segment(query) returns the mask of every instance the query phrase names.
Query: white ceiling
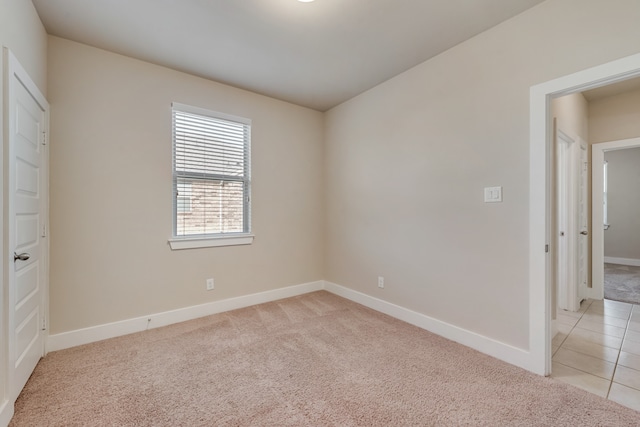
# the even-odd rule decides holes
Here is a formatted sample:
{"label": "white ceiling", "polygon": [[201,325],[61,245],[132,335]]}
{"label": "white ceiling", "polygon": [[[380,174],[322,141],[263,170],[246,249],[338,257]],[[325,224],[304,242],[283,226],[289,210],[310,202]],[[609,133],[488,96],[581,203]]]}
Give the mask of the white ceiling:
{"label": "white ceiling", "polygon": [[318,110],[324,111],[370,88],[543,1],[539,0],[317,0],[311,3],[302,3],[295,0],[32,0],[49,34],[61,37],[249,90]]}

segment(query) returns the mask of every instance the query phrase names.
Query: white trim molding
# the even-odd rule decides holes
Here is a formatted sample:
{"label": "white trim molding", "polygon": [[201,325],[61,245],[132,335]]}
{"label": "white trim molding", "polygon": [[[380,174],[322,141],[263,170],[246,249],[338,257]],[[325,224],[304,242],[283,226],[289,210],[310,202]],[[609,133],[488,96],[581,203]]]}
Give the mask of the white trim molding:
{"label": "white trim molding", "polygon": [[640,259],[633,259],[614,257],[609,257],[605,256],[604,258],[604,262],[607,263],[623,265],[630,266],[640,266]]}
{"label": "white trim molding", "polygon": [[206,316],[304,294],[324,289],[324,281],[317,281],[298,285],[292,286],[203,304],[139,317],[111,323],[56,334],[48,336],[48,351],[60,350],[94,342],[173,324]]}
{"label": "white trim molding", "polygon": [[434,318],[368,295],[330,282],[325,282],[325,290],[332,293],[418,327],[496,358],[528,370],[533,371],[533,367],[530,362],[531,358],[528,351],[510,345],[482,335],[456,326]]}
{"label": "white trim molding", "polygon": [[255,235],[247,234],[241,234],[243,235],[219,236],[203,238],[172,238],[168,240],[170,246],[172,250],[178,250],[191,249],[226,246],[248,245],[252,244]]}

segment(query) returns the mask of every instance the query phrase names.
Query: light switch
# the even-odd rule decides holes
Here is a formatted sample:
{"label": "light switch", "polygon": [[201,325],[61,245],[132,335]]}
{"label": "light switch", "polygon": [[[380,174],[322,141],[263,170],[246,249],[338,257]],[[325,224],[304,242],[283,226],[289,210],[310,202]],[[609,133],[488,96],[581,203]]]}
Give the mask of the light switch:
{"label": "light switch", "polygon": [[489,203],[502,202],[502,187],[498,186],[499,187],[485,187],[484,190],[484,201],[485,203]]}

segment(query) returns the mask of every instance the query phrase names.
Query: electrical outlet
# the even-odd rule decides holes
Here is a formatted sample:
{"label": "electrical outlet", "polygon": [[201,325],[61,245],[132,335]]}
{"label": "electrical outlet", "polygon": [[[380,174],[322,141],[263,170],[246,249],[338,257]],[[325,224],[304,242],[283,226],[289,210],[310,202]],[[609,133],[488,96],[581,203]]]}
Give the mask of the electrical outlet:
{"label": "electrical outlet", "polygon": [[209,290],[214,290],[214,279],[212,278],[210,278],[206,280],[206,289]]}
{"label": "electrical outlet", "polygon": [[378,276],[378,287],[380,288],[384,288],[384,277],[380,276]]}

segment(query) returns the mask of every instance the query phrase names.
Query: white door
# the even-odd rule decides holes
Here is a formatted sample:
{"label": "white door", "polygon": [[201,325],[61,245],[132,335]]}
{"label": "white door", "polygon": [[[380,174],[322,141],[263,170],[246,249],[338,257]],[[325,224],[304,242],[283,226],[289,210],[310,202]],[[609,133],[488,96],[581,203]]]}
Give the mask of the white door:
{"label": "white door", "polygon": [[587,298],[588,276],[589,263],[588,258],[588,247],[589,243],[588,232],[588,214],[587,210],[588,206],[587,200],[588,196],[588,170],[587,147],[582,140],[580,143],[578,164],[579,166],[578,187],[578,228],[579,232],[578,239],[578,257],[577,261],[578,275],[578,303]]}
{"label": "white door", "polygon": [[5,74],[8,81],[8,140],[5,202],[8,206],[8,246],[6,252],[9,277],[9,366],[10,398],[16,399],[44,352],[45,309],[47,305],[48,245],[45,239],[48,202],[48,162],[45,148],[48,123],[48,103],[12,54],[7,51],[6,61],[9,71]]}
{"label": "white door", "polygon": [[576,212],[577,204],[575,155],[575,139],[558,129],[556,139],[556,162],[557,166],[556,177],[557,234],[556,238],[557,258],[556,278],[557,288],[557,308],[576,312],[579,308],[577,278],[578,273],[576,251],[577,247],[577,217]]}

